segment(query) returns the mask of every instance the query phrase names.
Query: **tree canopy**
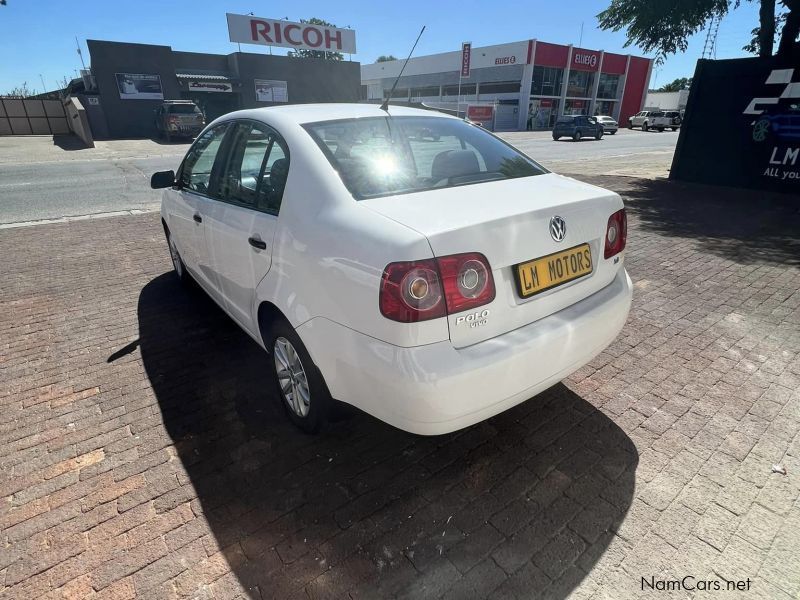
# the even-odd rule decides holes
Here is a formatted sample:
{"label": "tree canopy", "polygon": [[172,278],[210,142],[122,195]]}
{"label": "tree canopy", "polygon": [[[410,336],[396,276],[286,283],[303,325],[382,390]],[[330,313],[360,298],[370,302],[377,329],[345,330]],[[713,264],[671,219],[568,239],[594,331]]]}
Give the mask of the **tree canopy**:
{"label": "tree canopy", "polygon": [[[344,55],[340,52],[336,52],[316,50],[299,49],[288,52],[288,56],[292,57],[307,58],[318,58],[328,60],[341,61],[344,59]],[[316,25],[330,27],[337,27],[336,25],[319,18],[314,17],[309,19],[301,19],[300,22],[306,24]]]}
{"label": "tree canopy", "polygon": [[682,77],[684,78],[678,78],[669,83],[666,84],[659,88],[654,90],[649,90],[656,92],[674,92],[690,88],[692,80],[692,78]]}
{"label": "tree canopy", "polygon": [[[677,2],[662,0],[611,0],[611,5],[597,16],[602,29],[615,31],[626,30],[627,38],[626,46],[634,44],[640,47],[646,52],[655,54],[657,62],[661,63],[669,55],[687,50],[689,36],[703,30],[712,17],[721,18],[741,5],[742,0],[696,0]],[[754,40],[745,49],[756,49],[761,56],[772,56],[776,26],[776,17],[783,24],[778,54],[788,56],[797,51],[798,45],[797,39],[800,34],[800,0],[780,0],[780,5],[786,9],[785,16],[775,16],[776,0],[752,0],[760,3],[758,27],[754,31]]]}
{"label": "tree canopy", "polygon": [[376,62],[380,63],[381,62],[386,62],[398,60],[398,58],[393,55],[389,54],[391,55],[383,55],[379,56],[376,60]]}

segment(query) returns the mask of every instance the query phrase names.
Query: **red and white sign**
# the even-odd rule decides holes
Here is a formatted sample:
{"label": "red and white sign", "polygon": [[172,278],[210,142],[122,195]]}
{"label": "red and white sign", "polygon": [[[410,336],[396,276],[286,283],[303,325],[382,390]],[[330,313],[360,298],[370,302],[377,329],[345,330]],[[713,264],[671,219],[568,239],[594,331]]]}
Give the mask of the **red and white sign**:
{"label": "red and white sign", "polygon": [[471,42],[462,42],[461,69],[461,77],[470,77],[471,55]]}
{"label": "red and white sign", "polygon": [[469,105],[467,108],[467,119],[473,122],[480,123],[485,127],[492,125],[494,113],[494,108],[490,105]]}
{"label": "red and white sign", "polygon": [[230,41],[232,42],[293,48],[298,49],[337,52],[352,54],[356,53],[355,32],[354,30],[280,20],[227,13],[227,17]]}
{"label": "red and white sign", "polygon": [[600,52],[574,48],[571,64],[571,69],[576,70],[594,71],[598,70],[600,61]]}

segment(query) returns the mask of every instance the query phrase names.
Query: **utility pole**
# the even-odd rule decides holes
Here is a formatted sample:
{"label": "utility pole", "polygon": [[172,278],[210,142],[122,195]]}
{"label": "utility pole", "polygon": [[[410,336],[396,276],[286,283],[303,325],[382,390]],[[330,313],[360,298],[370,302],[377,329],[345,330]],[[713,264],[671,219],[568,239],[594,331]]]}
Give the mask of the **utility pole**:
{"label": "utility pole", "polygon": [[82,65],[82,66],[85,71],[85,63],[83,59],[82,53],[78,40],[77,36],[75,37],[77,53],[79,55]]}

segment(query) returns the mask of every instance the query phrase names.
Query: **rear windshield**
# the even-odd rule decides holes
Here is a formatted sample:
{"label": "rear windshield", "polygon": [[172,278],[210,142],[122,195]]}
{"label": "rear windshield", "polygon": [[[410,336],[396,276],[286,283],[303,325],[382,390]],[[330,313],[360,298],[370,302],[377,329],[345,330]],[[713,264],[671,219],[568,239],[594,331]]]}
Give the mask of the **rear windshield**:
{"label": "rear windshield", "polygon": [[440,117],[392,117],[386,116],[311,123],[304,126],[323,151],[353,196],[357,199],[416,192],[491,181],[539,175],[547,172],[544,168],[518,152],[514,148],[477,126],[460,120]]}
{"label": "rear windshield", "polygon": [[175,104],[173,105],[168,105],[169,113],[172,114],[186,114],[199,113],[200,109],[196,105],[190,104]]}

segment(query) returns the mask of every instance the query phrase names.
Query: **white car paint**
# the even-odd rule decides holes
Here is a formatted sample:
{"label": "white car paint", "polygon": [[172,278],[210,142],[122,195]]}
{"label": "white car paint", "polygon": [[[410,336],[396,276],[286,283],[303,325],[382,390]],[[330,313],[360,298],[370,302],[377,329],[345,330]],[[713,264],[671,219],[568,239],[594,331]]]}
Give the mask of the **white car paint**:
{"label": "white car paint", "polygon": [[[238,119],[265,123],[281,134],[289,149],[290,167],[279,216],[268,215],[174,188],[164,190],[161,212],[189,272],[219,305],[263,347],[258,315],[261,303],[273,304],[297,331],[335,399],[351,404],[399,428],[422,434],[441,434],[476,423],[525,400],[561,380],[597,355],[616,337],[626,321],[633,288],[624,267],[624,251],[611,259],[602,258],[608,216],[624,207],[618,194],[551,173],[357,201],[302,124],[348,118],[387,117],[376,105],[330,104],[287,106],[241,111],[221,117],[207,127]],[[468,328],[462,313],[415,323],[401,323],[382,316],[377,301],[384,268],[391,262],[426,259],[461,252],[483,252],[491,266],[496,290],[494,301],[475,310],[487,313],[483,327]],[[595,264],[592,274],[526,299],[518,297],[512,268],[517,264],[583,243],[590,243]],[[567,239],[556,243],[548,233],[549,219],[557,213],[568,222]],[[391,116],[453,117],[409,108],[389,107]],[[254,249],[246,240],[253,235],[266,242],[266,250]]]}

